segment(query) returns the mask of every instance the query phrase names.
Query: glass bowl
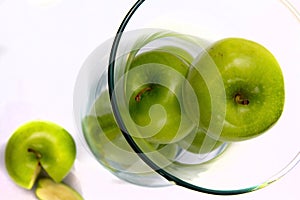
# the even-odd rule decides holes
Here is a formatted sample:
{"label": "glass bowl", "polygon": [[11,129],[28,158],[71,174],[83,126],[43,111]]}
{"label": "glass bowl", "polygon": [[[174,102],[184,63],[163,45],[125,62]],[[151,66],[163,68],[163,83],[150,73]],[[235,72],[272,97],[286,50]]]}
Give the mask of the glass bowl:
{"label": "glass bowl", "polygon": [[[138,185],[156,187],[174,184],[205,193],[225,195],[245,193],[261,189],[282,177],[300,161],[299,142],[300,137],[297,133],[297,118],[300,108],[297,104],[300,98],[297,88],[297,80],[300,73],[297,59],[300,54],[300,15],[288,1],[279,1],[271,0],[265,1],[213,0],[209,1],[199,0],[189,0],[184,2],[175,0],[154,0],[148,1],[142,0],[136,2],[123,20],[115,37],[108,40],[95,49],[87,59],[79,73],[74,92],[74,111],[81,138],[87,149],[102,165],[119,178]],[[285,101],[283,113],[275,125],[259,136],[248,140],[237,142],[222,141],[211,135],[205,136],[200,150],[196,152],[189,149],[196,133],[202,130],[196,125],[201,111],[197,105],[186,112],[186,104],[195,101],[197,97],[190,86],[178,89],[175,83],[184,82],[187,78],[177,71],[164,68],[168,61],[153,63],[142,63],[141,67],[131,68],[138,56],[156,51],[167,54],[179,62],[194,66],[199,56],[205,54],[207,49],[213,42],[228,37],[246,38],[260,43],[273,53],[280,65],[284,76],[285,92]],[[143,125],[133,119],[135,111],[144,108],[140,107],[132,108],[132,96],[137,103],[143,94],[152,89],[147,87],[135,93],[138,87],[158,84],[172,92],[178,101],[179,110],[182,114],[179,121],[168,126],[170,134],[173,127],[178,125],[178,130],[172,139],[165,137],[162,142],[156,142],[163,137],[155,137],[163,128],[155,126],[156,120],[168,116],[168,103],[154,104],[148,110],[142,121],[146,118],[151,121]],[[224,118],[226,97],[223,82],[217,81],[219,85],[209,85],[209,79],[221,80],[221,76],[216,67],[212,67],[213,73],[203,74],[212,99],[219,99],[212,102],[211,108],[218,108],[213,112],[209,127],[212,132],[220,133],[222,126],[214,117]],[[182,91],[191,91],[189,98],[185,98]],[[149,75],[154,68],[158,70],[153,75]],[[153,77],[145,80],[145,76]],[[169,122],[162,120],[162,124]]]}

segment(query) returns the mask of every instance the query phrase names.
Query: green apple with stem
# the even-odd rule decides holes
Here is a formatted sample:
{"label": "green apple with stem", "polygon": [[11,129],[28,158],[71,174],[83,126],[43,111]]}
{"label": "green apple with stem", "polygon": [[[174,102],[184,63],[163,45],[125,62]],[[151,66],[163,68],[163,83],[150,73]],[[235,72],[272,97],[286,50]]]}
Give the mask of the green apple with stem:
{"label": "green apple with stem", "polygon": [[63,183],[59,183],[55,182],[51,179],[47,178],[42,178],[38,180],[37,187],[35,191],[35,193],[38,198],[38,199],[45,200],[83,200],[83,198],[79,193],[69,186]]}
{"label": "green apple with stem", "polygon": [[136,125],[137,130],[128,131],[135,136],[143,138],[149,142],[163,144],[168,144],[177,142],[194,130],[194,126],[184,112],[182,104],[182,87],[189,68],[188,56],[182,56],[183,50],[177,47],[172,47],[172,51],[167,49],[159,48],[144,52],[137,55],[130,64],[127,73],[125,88],[126,95],[129,100],[128,106],[130,117],[126,116],[122,118],[131,118]]}
{"label": "green apple with stem", "polygon": [[32,121],[23,125],[16,130],[9,139],[5,151],[5,162],[8,173],[15,183],[20,186],[27,189],[31,189],[41,171],[44,170],[54,181],[59,182],[68,174],[72,167],[76,156],[76,148],[75,143],[72,137],[65,129],[54,123],[46,121]]}
{"label": "green apple with stem", "polygon": [[[278,62],[270,51],[260,44],[256,42],[241,38],[225,38],[214,43],[201,55],[193,65],[187,77],[189,83],[193,88],[198,98],[198,102],[191,103],[185,103],[187,110],[192,111],[195,103],[199,104],[200,112],[199,127],[206,131],[208,135],[216,139],[230,142],[247,140],[258,136],[270,129],[279,119],[283,111],[285,97],[284,80],[282,71]],[[215,127],[220,127],[219,131],[211,131]]]}
{"label": "green apple with stem", "polygon": [[[132,166],[136,166],[134,172],[149,172],[150,168],[144,164],[137,154],[133,151],[132,147],[128,144],[118,126],[113,115],[110,101],[107,90],[101,93],[95,101],[89,114],[83,118],[82,125],[84,136],[93,154],[103,165],[112,170],[134,170]],[[150,143],[139,138],[134,139],[137,144],[144,152],[153,154],[157,152],[161,154],[166,159],[172,160],[175,156],[177,151],[176,144],[172,145],[162,146],[158,144]],[[119,163],[116,167],[115,163]]]}

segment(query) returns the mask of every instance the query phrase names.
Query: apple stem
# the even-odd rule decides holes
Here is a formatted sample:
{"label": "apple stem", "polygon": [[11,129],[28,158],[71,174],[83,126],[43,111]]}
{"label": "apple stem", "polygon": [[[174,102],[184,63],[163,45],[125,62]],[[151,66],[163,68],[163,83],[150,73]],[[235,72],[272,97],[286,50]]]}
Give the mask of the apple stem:
{"label": "apple stem", "polygon": [[145,88],[139,92],[135,98],[136,103],[137,102],[140,102],[141,100],[142,95],[146,92],[151,90],[151,87],[147,87]]}
{"label": "apple stem", "polygon": [[235,101],[239,104],[244,105],[248,105],[250,103],[248,99],[244,98],[243,98],[241,94],[237,94],[236,96],[235,94]]}
{"label": "apple stem", "polygon": [[43,158],[42,157],[42,155],[36,151],[30,148],[29,147],[28,152],[34,153],[37,159]]}

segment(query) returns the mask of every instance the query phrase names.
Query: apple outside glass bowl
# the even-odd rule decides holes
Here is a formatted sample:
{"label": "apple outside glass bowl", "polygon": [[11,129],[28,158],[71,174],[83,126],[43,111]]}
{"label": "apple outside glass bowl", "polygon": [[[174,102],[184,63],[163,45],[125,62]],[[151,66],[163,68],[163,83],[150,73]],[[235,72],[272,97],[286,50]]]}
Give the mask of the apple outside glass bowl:
{"label": "apple outside glass bowl", "polygon": [[[75,118],[83,142],[94,158],[116,176],[134,184],[152,187],[170,186],[174,184],[202,192],[222,195],[246,193],[263,188],[279,179],[296,166],[300,159],[299,150],[299,135],[297,131],[300,96],[298,90],[297,80],[300,74],[298,57],[300,53],[300,15],[288,1],[269,0],[265,1],[213,0],[209,1],[199,0],[178,1],[170,0],[136,1],[136,3],[123,20],[115,37],[107,40],[93,51],[86,60],[78,76],[74,93],[74,106]],[[227,79],[224,71],[217,67],[218,63],[231,58],[222,53],[235,52],[234,56],[241,56],[234,60],[239,72],[234,71],[227,74]],[[253,57],[253,64],[257,61],[257,56],[262,56],[262,63],[276,65],[277,69],[265,67],[252,69],[239,66],[246,54]],[[234,128],[227,130],[224,126],[232,119],[238,120]],[[221,43],[212,50],[211,46],[226,38],[232,38]],[[228,104],[232,100],[236,104],[232,109]],[[257,43],[248,48],[249,40]],[[233,91],[231,100],[228,96],[228,91]],[[243,111],[250,113],[247,117],[242,116]],[[224,48],[221,52],[217,51],[223,44]],[[254,48],[259,53],[252,53]],[[217,52],[214,58],[212,52]],[[245,121],[238,121],[239,117]]]}

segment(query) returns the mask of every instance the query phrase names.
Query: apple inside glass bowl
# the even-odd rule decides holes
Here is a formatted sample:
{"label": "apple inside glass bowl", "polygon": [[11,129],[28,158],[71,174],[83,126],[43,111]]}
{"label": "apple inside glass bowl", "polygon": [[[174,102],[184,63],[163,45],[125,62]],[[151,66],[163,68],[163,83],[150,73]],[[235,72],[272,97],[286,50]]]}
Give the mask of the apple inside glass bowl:
{"label": "apple inside glass bowl", "polygon": [[[188,2],[165,0],[161,1],[157,0],[145,1],[141,0],[136,2],[124,19],[115,37],[108,40],[98,47],[87,59],[79,73],[74,93],[74,102],[75,116],[82,138],[88,149],[99,162],[119,178],[135,184],[154,187],[170,185],[174,183],[197,191],[222,195],[246,193],[263,188],[281,178],[299,162],[299,134],[297,134],[297,118],[300,108],[297,104],[300,98],[297,88],[299,70],[297,57],[300,53],[300,31],[299,16],[288,1],[244,1],[232,0],[220,1],[188,0]],[[280,20],[273,20],[280,14]]]}

